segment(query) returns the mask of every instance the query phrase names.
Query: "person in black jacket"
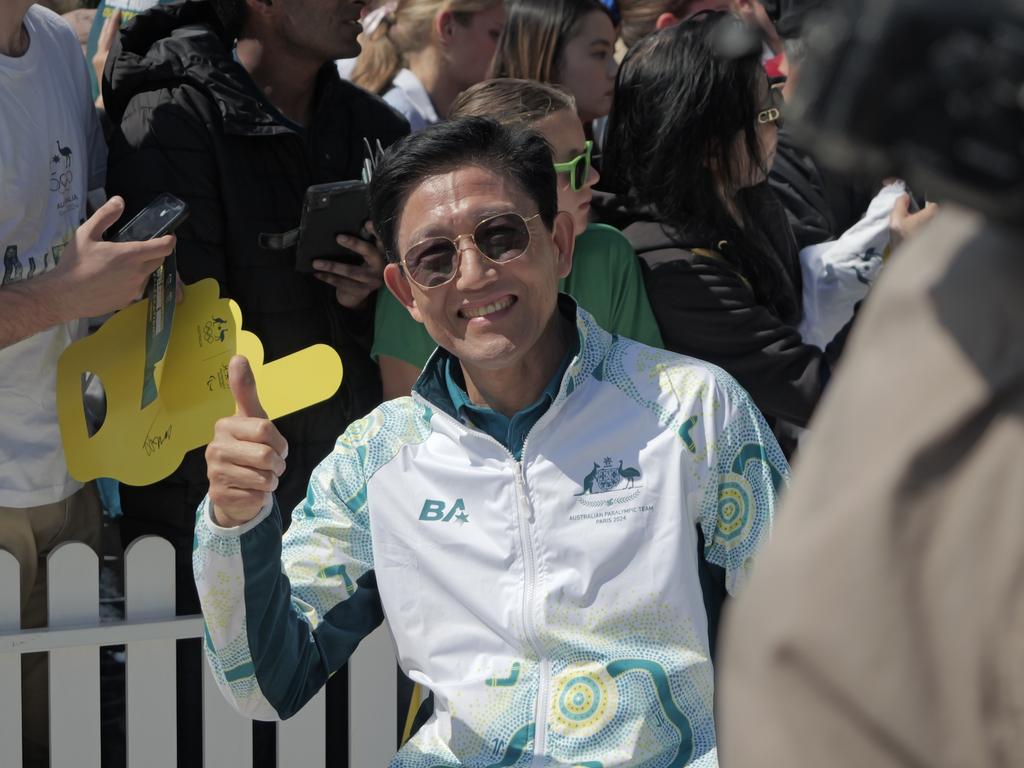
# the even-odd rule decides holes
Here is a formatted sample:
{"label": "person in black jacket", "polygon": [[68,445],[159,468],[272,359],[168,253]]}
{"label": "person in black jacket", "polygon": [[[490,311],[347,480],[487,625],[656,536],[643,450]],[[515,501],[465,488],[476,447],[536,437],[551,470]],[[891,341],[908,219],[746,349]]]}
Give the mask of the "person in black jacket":
{"label": "person in black jacket", "polygon": [[[785,209],[799,249],[836,239],[861,219],[878,190],[882,187],[882,180],[839,173],[822,165],[813,154],[789,135],[786,129],[780,129],[777,150],[769,177],[769,183]],[[781,16],[775,26],[786,50],[787,78],[783,91],[788,102],[806,54],[806,46],[803,36],[808,18],[827,5],[827,0],[790,0],[781,4]]]}
{"label": "person in black jacket", "polygon": [[[191,216],[177,231],[177,266],[184,283],[210,277],[219,281],[222,293],[240,304],[244,327],[261,338],[269,362],[319,342],[334,346],[344,362],[345,376],[338,394],[326,401],[276,422],[289,444],[289,466],[277,490],[282,509],[289,511],[304,497],[306,478],[350,422],[370,411],[380,400],[379,375],[369,356],[374,292],[381,282],[384,257],[374,246],[360,241],[345,243],[365,258],[361,266],[337,265],[313,276],[296,272],[293,251],[261,248],[260,234],[285,232],[298,226],[305,189],[313,184],[359,178],[365,156],[364,139],[388,145],[408,132],[407,122],[379,99],[339,79],[333,60],[357,55],[362,0],[262,0],[201,0],[157,7],[127,23],[109,57],[104,74],[103,97],[114,131],[110,141],[107,189],[125,197],[131,215],[159,192],[171,192],[189,203]],[[124,543],[142,534],[158,534],[175,542],[177,558],[177,606],[179,613],[199,613],[190,562],[195,510],[207,491],[203,451],[190,452],[174,475],[148,488],[121,487]],[[195,716],[188,706],[180,715]]]}
{"label": "person in black jacket", "polygon": [[[782,100],[760,65],[760,39],[733,16],[711,12],[644,38],[627,55],[620,70],[605,152],[605,171],[624,196],[618,201],[628,209],[609,222],[621,226],[643,262],[648,294],[667,348],[721,365],[747,389],[770,422],[806,425],[842,348],[846,328],[824,352],[803,342],[797,328],[802,315],[800,267],[796,245],[784,210],[765,182],[775,152]],[[780,440],[788,450],[794,447],[791,441]]]}

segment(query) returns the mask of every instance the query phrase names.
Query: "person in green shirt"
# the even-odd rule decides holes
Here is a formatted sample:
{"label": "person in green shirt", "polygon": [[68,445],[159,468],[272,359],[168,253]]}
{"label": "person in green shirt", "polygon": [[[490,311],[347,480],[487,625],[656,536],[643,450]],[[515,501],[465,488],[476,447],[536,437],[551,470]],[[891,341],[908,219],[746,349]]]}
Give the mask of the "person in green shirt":
{"label": "person in green shirt", "polygon": [[[592,143],[586,140],[572,95],[560,87],[525,80],[502,78],[481,83],[463,92],[454,103],[450,117],[488,116],[510,127],[534,130],[546,139],[552,150],[558,175],[558,208],[573,214],[576,237],[572,272],[560,282],[560,291],[568,293],[608,331],[660,348],[664,345],[648,300],[638,260],[630,243],[618,230],[606,225],[588,223],[593,187],[600,177],[591,164]],[[407,395],[436,345],[425,329],[389,291],[379,291],[376,311],[375,336],[372,354],[381,366],[385,400]]]}

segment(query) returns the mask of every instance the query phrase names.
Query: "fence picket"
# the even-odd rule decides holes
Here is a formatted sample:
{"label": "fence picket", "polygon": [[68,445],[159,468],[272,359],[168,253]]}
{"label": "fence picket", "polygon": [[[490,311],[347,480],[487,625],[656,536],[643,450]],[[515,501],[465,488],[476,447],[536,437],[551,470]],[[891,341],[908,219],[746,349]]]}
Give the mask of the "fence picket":
{"label": "fence picket", "polygon": [[239,715],[229,704],[219,689],[204,657],[202,662],[204,679],[203,688],[203,713],[204,765],[219,768],[252,768],[252,721]]}
{"label": "fence picket", "polygon": [[[99,645],[126,644],[128,764],[132,768],[169,768],[175,765],[175,637],[202,636],[200,617],[174,617],[174,553],[168,542],[152,537],[137,540],[125,553],[126,623],[99,624],[98,560],[92,550],[82,543],[65,543],[49,556],[49,627],[41,630],[20,630],[20,567],[12,555],[0,552],[0,765],[21,765],[21,654],[30,651],[49,651],[51,768],[99,768],[101,761],[100,671]],[[349,766],[385,766],[394,754],[396,743],[396,671],[392,638],[385,623],[361,643],[349,664]],[[219,768],[253,768],[252,722],[236,713],[220,693],[204,659],[204,763]],[[323,690],[294,717],[278,726],[278,766],[326,766],[325,729],[329,727]]]}
{"label": "fence picket", "polygon": [[387,766],[396,751],[397,672],[395,650],[388,626],[386,621],[362,641],[349,662],[349,766]]}
{"label": "fence picket", "polygon": [[[176,669],[175,640],[139,640],[126,644],[126,701],[127,763],[130,768],[173,768],[177,765],[176,745]],[[125,551],[125,580],[126,620],[139,622],[172,618],[175,614],[175,567],[173,546],[164,539],[150,536],[134,540]]]}
{"label": "fence picket", "polygon": [[[0,653],[0,743],[3,747],[3,760],[10,760],[11,765],[18,766],[22,765],[21,702],[21,655],[12,653]],[[20,567],[15,557],[6,551],[0,550],[0,592],[0,634],[16,632],[20,629]]]}
{"label": "fence picket", "polygon": [[278,724],[278,756],[277,765],[283,768],[290,766],[326,766],[325,718],[326,714],[326,691],[322,689],[295,716]]}
{"label": "fence picket", "polygon": [[[97,646],[51,650],[49,662],[49,695],[52,768],[101,768],[101,731],[99,650]],[[48,557],[48,625],[51,629],[70,626],[97,625],[99,621],[98,559],[92,549],[85,544],[73,542],[57,546]]]}

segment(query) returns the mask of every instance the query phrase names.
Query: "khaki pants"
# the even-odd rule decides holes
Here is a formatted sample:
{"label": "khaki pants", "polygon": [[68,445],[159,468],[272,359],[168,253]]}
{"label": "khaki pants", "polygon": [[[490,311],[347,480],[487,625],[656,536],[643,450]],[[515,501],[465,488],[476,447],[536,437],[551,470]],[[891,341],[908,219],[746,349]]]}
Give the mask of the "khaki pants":
{"label": "khaki pants", "polygon": [[[21,610],[22,628],[42,628],[47,622],[47,582],[46,557],[59,544],[70,541],[84,542],[100,553],[101,509],[94,485],[88,484],[70,497],[54,504],[22,509],[0,507],[0,548],[11,552],[19,561],[21,572]],[[22,660],[22,715],[25,767],[48,765],[48,659],[46,653],[24,654]]]}

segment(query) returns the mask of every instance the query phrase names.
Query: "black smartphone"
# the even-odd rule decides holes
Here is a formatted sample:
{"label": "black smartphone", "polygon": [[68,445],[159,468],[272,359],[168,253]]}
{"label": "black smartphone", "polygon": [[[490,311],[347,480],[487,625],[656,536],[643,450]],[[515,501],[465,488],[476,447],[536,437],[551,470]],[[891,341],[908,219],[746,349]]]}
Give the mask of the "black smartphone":
{"label": "black smartphone", "polygon": [[366,184],[361,181],[343,181],[312,186],[307,189],[304,201],[296,249],[296,270],[308,273],[315,271],[312,265],[314,260],[322,259],[351,264],[360,264],[364,261],[360,255],[338,244],[336,238],[340,233],[365,239],[364,224],[369,217],[369,204]]}
{"label": "black smartphone", "polygon": [[135,242],[148,240],[171,233],[188,217],[189,209],[184,201],[169,193],[161,193],[125,225],[118,232],[112,240],[116,242]]}
{"label": "black smartphone", "polygon": [[916,213],[922,210],[926,207],[928,200],[926,194],[918,194],[908,188],[907,191],[910,196],[910,204],[908,208],[910,213]]}

